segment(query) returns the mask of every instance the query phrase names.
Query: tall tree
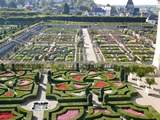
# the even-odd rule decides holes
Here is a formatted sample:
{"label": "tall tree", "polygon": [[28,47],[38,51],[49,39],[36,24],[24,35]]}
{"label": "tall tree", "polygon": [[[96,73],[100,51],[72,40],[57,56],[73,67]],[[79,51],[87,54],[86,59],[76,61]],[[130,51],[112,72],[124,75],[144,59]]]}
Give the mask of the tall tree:
{"label": "tall tree", "polygon": [[27,0],[17,0],[17,4],[18,3],[24,6],[26,1]]}
{"label": "tall tree", "polygon": [[68,4],[66,2],[64,5],[64,9],[63,14],[69,14],[70,12],[70,8]]}
{"label": "tall tree", "polygon": [[6,7],[7,5],[5,0],[0,0],[0,7]]}
{"label": "tall tree", "polygon": [[15,1],[11,1],[8,3],[8,7],[11,8],[17,8],[17,5]]}

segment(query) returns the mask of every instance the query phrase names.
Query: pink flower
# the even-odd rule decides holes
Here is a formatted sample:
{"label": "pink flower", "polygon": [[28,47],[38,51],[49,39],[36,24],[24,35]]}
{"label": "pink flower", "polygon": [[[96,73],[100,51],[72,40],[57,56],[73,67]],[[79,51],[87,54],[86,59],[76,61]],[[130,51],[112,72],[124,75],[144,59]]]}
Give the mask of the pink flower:
{"label": "pink flower", "polygon": [[79,110],[75,109],[76,110],[73,109],[71,110],[67,110],[66,112],[59,115],[58,114],[57,120],[71,120],[76,118],[79,114]]}

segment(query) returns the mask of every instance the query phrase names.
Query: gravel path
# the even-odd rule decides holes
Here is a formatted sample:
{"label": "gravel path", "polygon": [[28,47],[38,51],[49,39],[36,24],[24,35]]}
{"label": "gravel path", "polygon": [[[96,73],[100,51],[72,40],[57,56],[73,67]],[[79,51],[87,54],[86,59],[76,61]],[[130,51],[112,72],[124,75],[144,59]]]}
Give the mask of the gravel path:
{"label": "gravel path", "polygon": [[92,47],[94,47],[92,43],[92,41],[89,35],[88,30],[84,28],[85,29],[82,29],[84,37],[84,43],[87,59],[86,57],[87,61],[88,62],[92,62],[97,63],[98,62],[96,56],[95,51],[94,53],[94,48]]}
{"label": "gravel path", "polygon": [[46,99],[46,90],[48,81],[47,76],[47,74],[44,74],[44,78],[42,82],[41,84],[40,82],[39,89],[38,93],[37,98],[29,100],[22,104],[21,105],[23,108],[29,111],[33,111],[33,115],[36,119],[37,120],[43,120],[43,117],[45,109],[36,110],[32,109],[34,105],[35,102],[47,102],[48,104],[49,110],[52,109],[56,108],[56,107],[58,103],[57,101],[50,101]]}

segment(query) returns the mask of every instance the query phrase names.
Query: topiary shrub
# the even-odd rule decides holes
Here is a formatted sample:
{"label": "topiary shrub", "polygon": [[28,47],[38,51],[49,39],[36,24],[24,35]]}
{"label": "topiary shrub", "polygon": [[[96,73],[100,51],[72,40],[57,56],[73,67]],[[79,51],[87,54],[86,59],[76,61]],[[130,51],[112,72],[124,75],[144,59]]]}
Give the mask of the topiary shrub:
{"label": "topiary shrub", "polygon": [[93,97],[91,93],[87,96],[87,103],[90,107],[91,106],[93,105],[92,100]]}

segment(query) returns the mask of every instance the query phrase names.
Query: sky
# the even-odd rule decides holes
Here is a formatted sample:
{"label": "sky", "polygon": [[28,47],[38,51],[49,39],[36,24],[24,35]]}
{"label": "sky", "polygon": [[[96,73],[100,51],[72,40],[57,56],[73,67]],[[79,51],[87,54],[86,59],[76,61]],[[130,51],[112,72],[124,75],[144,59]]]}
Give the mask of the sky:
{"label": "sky", "polygon": [[[128,0],[94,0],[96,3],[106,5],[106,4],[117,5],[126,5],[126,4]],[[133,0],[134,4],[137,5],[156,5],[157,4],[157,0]]]}

